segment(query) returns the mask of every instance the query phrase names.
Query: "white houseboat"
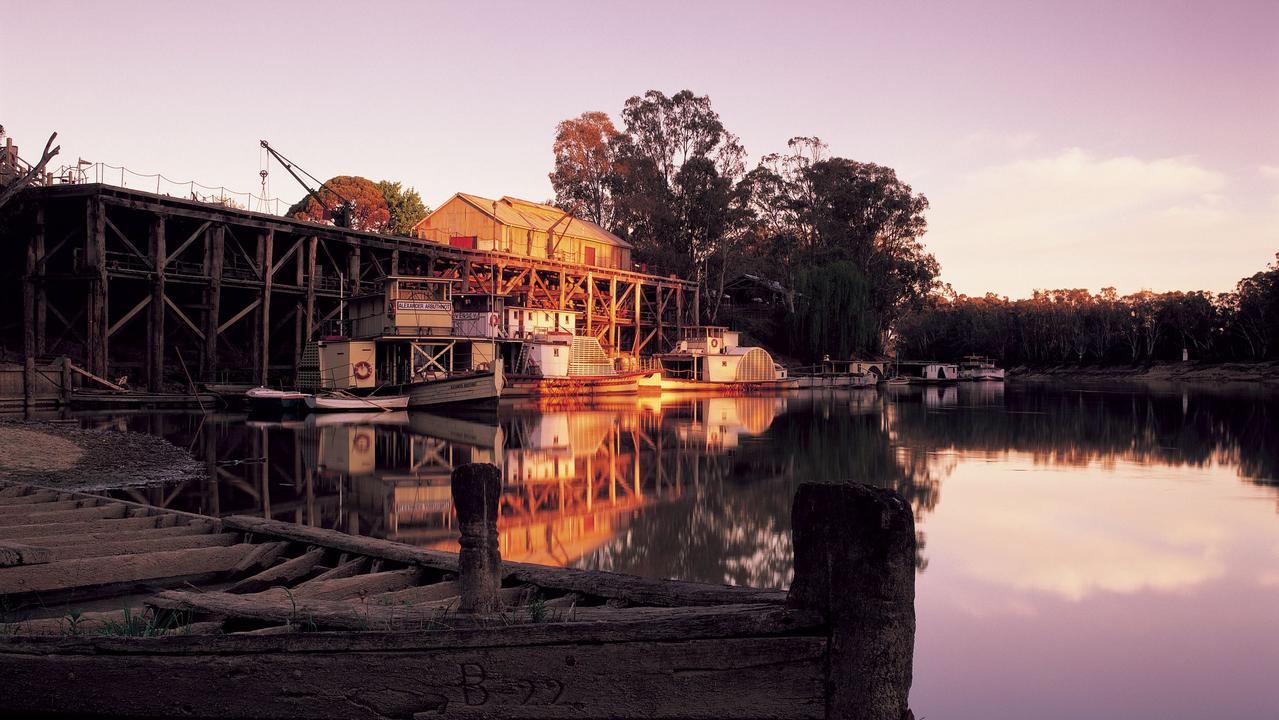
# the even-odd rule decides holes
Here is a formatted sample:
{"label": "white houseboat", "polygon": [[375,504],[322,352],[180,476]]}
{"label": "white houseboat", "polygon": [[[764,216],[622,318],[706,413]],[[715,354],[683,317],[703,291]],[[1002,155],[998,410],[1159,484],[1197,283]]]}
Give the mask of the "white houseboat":
{"label": "white houseboat", "polygon": [[884,364],[857,360],[832,360],[825,357],[820,363],[793,371],[791,375],[797,382],[799,388],[824,388],[867,387],[874,386],[884,378]]}
{"label": "white houseboat", "polygon": [[957,364],[928,361],[901,361],[896,364],[898,378],[908,379],[910,383],[928,383],[953,382],[959,380],[959,370]]}
{"label": "white houseboat", "polygon": [[656,356],[661,366],[661,390],[668,391],[760,392],[797,387],[797,381],[762,348],[740,346],[740,334],[721,326],[696,326],[683,329],[682,337],[674,351]]}
{"label": "white houseboat", "polygon": [[512,397],[576,397],[609,394],[632,394],[637,392],[641,372],[620,372],[597,338],[580,336],[576,332],[578,313],[573,311],[508,306],[505,310],[504,336],[510,349],[504,396]]}
{"label": "white houseboat", "polygon": [[496,341],[490,337],[462,335],[455,325],[451,280],[401,276],[385,277],[371,293],[349,298],[349,336],[322,340],[307,347],[299,373],[299,387],[344,391],[357,395],[407,395],[409,408],[459,404],[495,404],[503,389],[502,363]]}
{"label": "white houseboat", "polygon": [[1004,369],[997,367],[992,359],[981,356],[965,356],[958,365],[958,379],[973,381],[1003,381],[1005,376]]}

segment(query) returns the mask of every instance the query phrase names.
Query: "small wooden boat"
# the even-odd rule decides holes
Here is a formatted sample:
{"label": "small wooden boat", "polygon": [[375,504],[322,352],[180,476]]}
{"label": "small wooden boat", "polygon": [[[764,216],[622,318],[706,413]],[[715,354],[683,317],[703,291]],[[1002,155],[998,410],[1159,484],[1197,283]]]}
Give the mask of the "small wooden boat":
{"label": "small wooden boat", "polygon": [[408,396],[408,407],[413,408],[464,404],[472,407],[495,406],[505,387],[505,378],[498,361],[492,370],[443,374],[423,381],[386,387],[388,391]]}
{"label": "small wooden boat", "polygon": [[713,585],[502,561],[496,531],[502,471],[491,465],[463,465],[452,473],[452,498],[462,536],[458,555],[255,517],[210,518],[84,494],[0,482],[0,594],[5,600],[0,626],[0,717],[251,718],[621,718],[858,718],[896,720],[907,717],[914,642],[915,533],[910,505],[892,491],[854,484],[799,486],[792,510],[794,579],[788,591]]}
{"label": "small wooden boat", "polygon": [[280,413],[306,410],[305,399],[310,396],[306,393],[262,387],[257,387],[246,392],[245,396],[249,402],[251,410],[262,413]]}
{"label": "small wooden boat", "polygon": [[381,412],[407,409],[410,397],[406,394],[399,395],[363,396],[335,393],[313,395],[306,395],[303,399],[306,408],[314,412]]}

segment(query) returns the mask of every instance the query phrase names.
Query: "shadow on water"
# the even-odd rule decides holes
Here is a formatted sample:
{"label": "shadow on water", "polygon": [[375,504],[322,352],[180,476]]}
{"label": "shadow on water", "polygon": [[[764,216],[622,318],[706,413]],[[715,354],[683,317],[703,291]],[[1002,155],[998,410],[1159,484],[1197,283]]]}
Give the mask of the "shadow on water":
{"label": "shadow on water", "polygon": [[1279,454],[1275,396],[1167,390],[981,384],[799,393],[784,397],[633,399],[583,407],[503,406],[492,420],[463,420],[413,412],[261,421],[242,414],[83,415],[85,425],[147,431],[189,448],[206,466],[208,478],[180,485],[116,491],[116,495],[157,505],[215,515],[250,514],[442,549],[457,549],[448,480],[451,469],[464,462],[493,462],[503,470],[500,530],[502,555],[509,559],[714,582],[784,588],[790,579],[790,503],[798,483],[814,480],[863,481],[895,489],[910,501],[919,522],[919,571],[927,569],[926,519],[940,503],[942,485],[961,454],[1029,453],[1036,464],[1067,467],[1120,461],[1163,466],[1229,465],[1250,482],[1275,488]]}

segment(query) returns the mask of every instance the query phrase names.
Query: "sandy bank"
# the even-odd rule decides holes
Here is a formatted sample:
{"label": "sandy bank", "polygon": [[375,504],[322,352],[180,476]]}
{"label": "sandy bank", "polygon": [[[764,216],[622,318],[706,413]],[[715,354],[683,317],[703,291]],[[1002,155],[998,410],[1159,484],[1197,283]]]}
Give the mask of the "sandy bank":
{"label": "sandy bank", "polygon": [[52,423],[30,422],[0,422],[0,476],[8,479],[44,485],[86,489],[152,484],[202,477],[205,469],[189,453],[155,436],[139,433],[83,429]]}
{"label": "sandy bank", "polygon": [[1146,366],[1095,366],[1063,365],[1047,367],[1020,367],[1008,369],[1008,377],[1022,380],[1074,379],[1135,381],[1140,382],[1233,383],[1254,383],[1279,384],[1279,362],[1229,363],[1188,363],[1163,363]]}

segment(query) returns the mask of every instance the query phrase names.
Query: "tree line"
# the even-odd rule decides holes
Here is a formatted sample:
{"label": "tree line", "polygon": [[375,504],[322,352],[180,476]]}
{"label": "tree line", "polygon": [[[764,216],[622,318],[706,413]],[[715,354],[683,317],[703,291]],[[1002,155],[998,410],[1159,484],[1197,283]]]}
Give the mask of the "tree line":
{"label": "tree line", "polygon": [[725,283],[746,272],[777,280],[785,289],[784,308],[760,334],[791,354],[808,358],[832,353],[846,357],[880,353],[896,320],[935,290],[940,266],[919,240],[925,232],[928,201],[888,167],[829,155],[828,147],[817,137],[794,137],[784,152],[769,153],[748,169],[745,147],[725,126],[708,97],[685,90],[670,96],[654,89],[626,100],[620,112],[621,128],[604,112],[587,112],[558,124],[553,142],[554,169],[550,174],[557,206],[608,229],[632,244],[641,270],[660,274],[674,273],[696,282],[701,290],[703,321],[722,322],[725,309]]}
{"label": "tree line", "polygon": [[1279,254],[1276,261],[1263,270],[1238,282],[1233,292],[1215,293],[1203,291],[1155,293],[1146,291],[1121,296],[1111,287],[1096,294],[1080,289],[1036,291],[1030,299],[1011,300],[991,294],[980,297],[934,295],[898,323],[896,344],[901,357],[952,359],[972,354],[991,356],[1011,365],[1144,363],[1181,360],[1184,352],[1194,360],[1256,360],[1279,359]]}

